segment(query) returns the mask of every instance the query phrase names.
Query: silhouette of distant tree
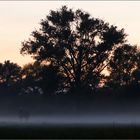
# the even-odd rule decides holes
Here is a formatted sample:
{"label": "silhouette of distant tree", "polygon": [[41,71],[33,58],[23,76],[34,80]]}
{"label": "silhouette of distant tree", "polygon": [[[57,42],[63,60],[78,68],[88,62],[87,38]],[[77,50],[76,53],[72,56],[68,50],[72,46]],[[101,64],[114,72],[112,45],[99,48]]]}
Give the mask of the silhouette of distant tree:
{"label": "silhouette of distant tree", "polygon": [[23,120],[23,122],[27,122],[29,120],[30,116],[30,115],[29,111],[25,110],[24,108],[20,107],[18,111],[18,116],[22,123]]}
{"label": "silhouette of distant tree", "polygon": [[[78,89],[84,87],[95,89],[98,85],[100,81],[102,76],[102,72],[106,67],[110,61],[110,57],[113,51],[125,42],[126,35],[123,29],[119,30],[116,26],[110,25],[102,20],[97,18],[93,18],[86,12],[79,10],[73,11],[72,9],[68,9],[65,5],[60,10],[56,11],[50,11],[50,13],[45,19],[41,21],[41,27],[37,32],[37,30],[32,32],[32,36],[29,40],[22,43],[21,54],[28,54],[32,56],[36,61],[40,63],[45,62],[49,62],[53,66],[58,67],[60,72],[65,76],[65,82],[64,80],[65,85],[71,87],[69,88],[74,88]],[[52,74],[50,73],[50,79]]]}
{"label": "silhouette of distant tree", "polygon": [[111,86],[112,87],[117,87],[124,86],[128,85],[133,81],[134,75],[133,73],[136,68],[137,64],[137,48],[138,47],[134,46],[128,44],[124,44],[123,46],[122,44],[122,47],[117,48],[114,52],[112,56],[108,66],[108,71],[109,69],[110,74],[107,81],[107,84]]}
{"label": "silhouette of distant tree", "polygon": [[15,63],[11,62],[9,61],[10,60],[6,61],[2,64],[1,62],[0,67],[0,83],[5,85],[6,87],[11,86],[15,83],[19,82],[21,79],[21,67],[19,66]]}
{"label": "silhouette of distant tree", "polygon": [[20,66],[15,63],[11,62],[8,60],[3,63],[0,63],[0,90],[1,94],[0,94],[1,96],[9,94],[10,95],[17,95],[14,93],[18,93],[20,91],[22,78],[22,73],[21,75],[22,70]]}
{"label": "silhouette of distant tree", "polygon": [[133,80],[139,83],[140,81],[140,69],[137,69],[133,71],[133,77],[134,79]]}
{"label": "silhouette of distant tree", "polygon": [[131,91],[132,89],[134,93],[135,90],[135,92],[139,92],[140,88],[140,53],[138,49],[137,51],[137,59],[135,67],[136,67],[134,71],[132,73],[132,78],[133,80],[131,84]]}
{"label": "silhouette of distant tree", "polygon": [[63,77],[62,77],[60,73],[59,75],[58,69],[57,67],[50,65],[46,65],[40,64],[36,62],[32,64],[30,63],[28,64],[23,67],[23,73],[22,71],[23,77],[23,88],[26,89],[27,87],[31,87],[36,89],[37,87],[42,89],[45,93],[47,92],[51,93],[55,91],[60,87],[61,83],[62,82],[60,82]]}
{"label": "silhouette of distant tree", "polygon": [[32,63],[34,64],[30,63],[25,65],[24,65],[22,69],[23,85],[24,87],[31,86],[35,86],[37,81],[39,77],[39,75],[40,65],[37,63]]}
{"label": "silhouette of distant tree", "polygon": [[57,66],[47,65],[48,66],[44,65],[43,65],[40,70],[39,77],[40,75],[40,79],[39,84],[40,86],[43,90],[44,91],[48,93],[50,92],[51,93],[57,90],[58,90],[61,86],[62,88],[64,83],[63,83],[65,76],[64,78],[63,74],[60,73]]}

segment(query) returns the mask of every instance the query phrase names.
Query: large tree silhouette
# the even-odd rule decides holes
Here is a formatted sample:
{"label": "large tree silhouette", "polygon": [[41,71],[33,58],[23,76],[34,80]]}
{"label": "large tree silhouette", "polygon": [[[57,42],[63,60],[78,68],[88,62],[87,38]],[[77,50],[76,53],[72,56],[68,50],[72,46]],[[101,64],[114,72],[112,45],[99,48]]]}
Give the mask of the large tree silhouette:
{"label": "large tree silhouette", "polygon": [[40,22],[41,26],[39,30],[33,31],[31,37],[28,41],[24,41],[22,44],[21,53],[24,54],[28,54],[32,56],[36,61],[41,63],[44,62],[49,62],[51,65],[59,67],[59,71],[64,74],[65,78],[65,86],[69,86],[69,87],[78,89],[82,87],[87,87],[93,89],[98,85],[100,81],[102,76],[102,72],[108,64],[111,57],[112,52],[121,45],[125,42],[126,35],[123,29],[119,30],[116,26],[110,25],[102,20],[97,18],[93,18],[86,12],[79,10],[73,11],[72,9],[68,9],[65,5],[60,10],[56,11],[50,11],[49,15],[45,19]]}

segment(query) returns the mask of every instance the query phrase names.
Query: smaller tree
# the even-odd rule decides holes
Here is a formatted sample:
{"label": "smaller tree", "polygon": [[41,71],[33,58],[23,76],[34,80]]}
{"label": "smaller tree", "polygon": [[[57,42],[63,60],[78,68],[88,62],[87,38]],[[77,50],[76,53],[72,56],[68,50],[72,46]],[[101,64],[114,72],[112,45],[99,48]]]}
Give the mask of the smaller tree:
{"label": "smaller tree", "polygon": [[64,78],[63,74],[59,72],[59,70],[57,66],[49,65],[45,66],[47,65],[43,65],[40,70],[39,77],[40,77],[39,84],[41,88],[42,86],[43,91],[44,91],[48,93],[52,93],[59,89],[60,87],[64,87],[63,84]]}
{"label": "smaller tree", "polygon": [[37,63],[32,63],[34,64],[30,63],[25,65],[24,64],[22,71],[22,75],[23,79],[22,82],[23,80],[22,84],[23,82],[23,87],[31,86],[35,86],[37,81],[39,77],[40,65]]}
{"label": "smaller tree", "polygon": [[21,67],[19,66],[15,63],[11,62],[9,61],[10,60],[6,61],[2,64],[1,62],[0,67],[0,83],[5,85],[6,87],[11,86],[16,83],[20,81],[21,79]]}
{"label": "smaller tree", "polygon": [[21,74],[21,67],[15,63],[9,61],[9,60],[7,61],[3,62],[5,63],[0,63],[0,87],[1,95],[7,96],[7,94],[10,95],[16,95],[20,92],[21,86],[22,75]]}
{"label": "smaller tree", "polygon": [[41,88],[44,92],[45,93],[51,93],[57,90],[60,86],[62,82],[59,82],[62,80],[62,76],[58,71],[58,67],[50,65],[45,65],[36,62],[32,64],[28,64],[23,67],[23,88],[26,89],[28,87],[32,87],[34,89],[36,87],[37,87]]}
{"label": "smaller tree", "polygon": [[108,85],[117,87],[120,86],[129,85],[133,80],[133,76],[132,74],[135,69],[136,69],[137,61],[137,48],[136,46],[128,45],[130,44],[126,44],[121,47],[115,50],[109,63],[108,70],[110,73],[109,77],[108,78],[107,83]]}
{"label": "smaller tree", "polygon": [[136,68],[133,72],[132,75],[133,80],[131,84],[131,89],[134,91],[132,92],[136,91],[136,92],[140,90],[140,53],[138,49],[137,57]]}
{"label": "smaller tree", "polygon": [[138,69],[136,69],[133,73],[133,80],[137,82],[138,84],[140,81],[140,70]]}

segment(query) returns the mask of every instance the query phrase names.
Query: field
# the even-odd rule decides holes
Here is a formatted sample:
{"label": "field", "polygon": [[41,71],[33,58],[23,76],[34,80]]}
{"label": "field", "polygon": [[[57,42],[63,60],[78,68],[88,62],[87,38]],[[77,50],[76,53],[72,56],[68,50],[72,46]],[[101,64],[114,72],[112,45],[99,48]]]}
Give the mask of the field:
{"label": "field", "polygon": [[132,138],[140,138],[140,126],[134,125],[97,125],[95,126],[87,125],[81,126],[83,125],[72,125],[66,126],[68,125],[54,126],[43,126],[39,125],[41,126],[1,126],[0,129],[0,138],[26,138],[47,138],[52,139],[65,138],[63,139],[70,138],[76,138],[80,139],[85,138]]}
{"label": "field", "polygon": [[32,139],[36,138],[39,139],[43,138],[54,139],[58,139],[60,138],[65,139],[69,138],[71,139],[75,138],[79,139],[86,138],[101,138],[99,139],[106,138],[116,139],[119,138],[129,138],[133,139],[136,138],[140,138],[140,107],[139,98],[132,100],[125,100],[121,98],[106,99],[104,96],[99,98],[97,97],[89,100],[89,99],[85,100],[85,98],[82,100],[73,100],[73,98],[60,97],[49,99],[51,98],[45,98],[34,96],[36,97],[14,97],[12,96],[7,98],[7,96],[0,98],[0,138],[13,139],[22,139],[20,138],[27,139],[25,138]]}

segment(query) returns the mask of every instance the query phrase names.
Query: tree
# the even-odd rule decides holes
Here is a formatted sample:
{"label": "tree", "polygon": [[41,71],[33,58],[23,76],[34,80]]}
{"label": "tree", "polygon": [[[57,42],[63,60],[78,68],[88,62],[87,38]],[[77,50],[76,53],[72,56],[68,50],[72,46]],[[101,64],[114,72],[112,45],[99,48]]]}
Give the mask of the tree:
{"label": "tree", "polygon": [[15,63],[11,62],[8,60],[3,63],[0,63],[0,90],[2,93],[0,94],[5,95],[9,94],[12,95],[18,95],[15,93],[19,93],[21,88],[21,79],[22,81],[21,67]]}
{"label": "tree", "polygon": [[131,88],[133,91],[134,93],[134,91],[139,92],[140,88],[140,53],[138,49],[137,51],[137,60],[135,65],[135,69],[132,73],[132,78],[133,80],[131,84]]}
{"label": "tree", "polygon": [[23,82],[23,87],[32,86],[36,86],[37,81],[39,80],[39,76],[40,66],[38,63],[32,63],[34,64],[30,63],[25,65],[24,65],[22,69],[22,78],[23,76],[22,80],[23,78],[22,82],[23,80],[22,84]]}
{"label": "tree", "polygon": [[32,36],[29,40],[22,43],[21,54],[28,54],[32,56],[36,61],[40,63],[45,62],[49,62],[51,65],[59,67],[59,71],[65,75],[65,82],[64,80],[65,85],[71,87],[69,88],[74,88],[78,89],[84,87],[92,88],[93,89],[98,86],[102,76],[102,72],[106,67],[110,59],[111,53],[122,44],[127,40],[125,40],[126,34],[124,33],[124,29],[119,30],[116,26],[110,25],[102,20],[97,18],[93,18],[86,12],[79,10],[73,11],[72,9],[68,9],[65,5],[60,10],[56,11],[50,11],[50,13],[45,19],[41,21],[41,28],[38,30],[32,32]]}
{"label": "tree", "polygon": [[0,82],[1,84],[5,84],[7,87],[13,85],[15,83],[19,82],[21,79],[21,67],[19,66],[15,63],[13,63],[8,60],[9,61],[6,61],[2,64],[1,62],[0,67]]}
{"label": "tree", "polygon": [[57,66],[48,65],[46,66],[47,65],[42,65],[42,66],[39,73],[40,78],[39,82],[39,86],[43,89],[43,91],[48,93],[52,93],[58,90],[59,90],[59,88],[63,87],[64,82],[63,84],[63,82],[65,77],[64,78],[63,74],[60,73]]}
{"label": "tree", "polygon": [[[22,71],[23,77],[23,89],[25,89],[25,90],[30,87],[34,89],[35,90],[41,88],[44,92],[44,93],[48,92],[46,93],[51,93],[55,91],[60,87],[61,79],[63,79],[63,76],[60,74],[59,73],[58,68],[55,66],[50,65],[40,64],[36,62],[32,64],[30,64],[30,63],[24,66]],[[33,92],[35,92],[34,90]]]}
{"label": "tree", "polygon": [[133,81],[134,75],[133,73],[136,68],[138,59],[137,54],[137,48],[138,47],[127,44],[124,44],[123,46],[122,44],[122,47],[117,48],[114,52],[112,56],[108,66],[108,71],[109,69],[110,74],[107,81],[107,84],[111,84],[109,85],[112,86],[118,87],[122,86],[131,85],[129,84]]}

